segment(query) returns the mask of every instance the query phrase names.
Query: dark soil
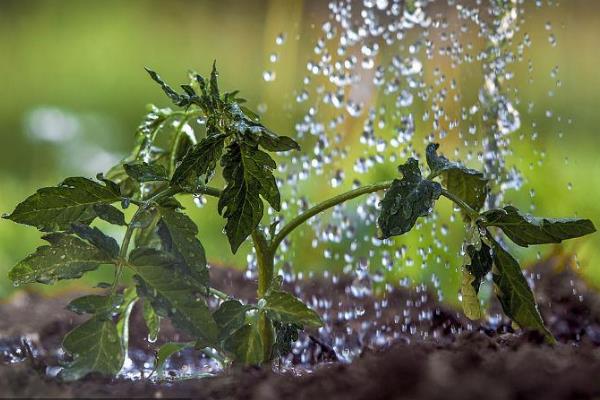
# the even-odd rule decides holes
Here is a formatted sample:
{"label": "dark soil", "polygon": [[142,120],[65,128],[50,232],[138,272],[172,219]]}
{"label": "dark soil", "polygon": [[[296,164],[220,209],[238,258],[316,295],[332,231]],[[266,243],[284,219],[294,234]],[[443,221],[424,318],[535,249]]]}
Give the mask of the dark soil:
{"label": "dark soil", "polygon": [[[317,280],[296,284],[297,293],[308,300],[326,297],[331,302],[311,302],[328,319],[330,329],[304,334],[294,356],[289,356],[285,365],[296,364],[295,372],[274,372],[267,368],[234,369],[217,377],[158,384],[146,380],[128,381],[91,376],[80,382],[62,383],[46,374],[63,356],[59,351],[61,338],[80,319],[64,309],[65,304],[79,293],[46,299],[32,293],[20,292],[7,303],[0,305],[0,348],[3,352],[3,360],[0,364],[0,397],[165,397],[221,399],[439,399],[585,399],[600,398],[600,295],[588,289],[569,268],[557,272],[555,266],[564,264],[556,257],[534,267],[535,291],[543,316],[560,343],[552,347],[545,344],[539,335],[529,332],[514,333],[508,323],[502,321],[495,326],[478,326],[464,319],[460,313],[441,307],[435,299],[422,289],[399,289],[388,295],[386,301],[374,302],[373,298],[355,298],[348,293],[349,280],[341,279],[334,284]],[[221,288],[242,298],[252,298],[254,288],[235,271],[215,268],[212,272],[213,281],[221,283]],[[134,364],[142,364],[160,343],[150,344],[142,339],[146,333],[138,312],[134,312],[131,331],[136,339],[129,343]],[[164,323],[161,333],[163,340],[181,340],[173,329]],[[343,347],[360,352],[351,364],[341,362],[346,356]],[[346,343],[340,347],[339,337],[347,337]]]}

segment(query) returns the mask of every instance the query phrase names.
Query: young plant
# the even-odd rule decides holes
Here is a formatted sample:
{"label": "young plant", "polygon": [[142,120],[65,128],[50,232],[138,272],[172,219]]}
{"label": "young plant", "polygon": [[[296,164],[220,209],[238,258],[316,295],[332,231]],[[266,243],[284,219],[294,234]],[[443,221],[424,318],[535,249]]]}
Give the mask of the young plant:
{"label": "young plant", "polygon": [[[161,318],[167,318],[194,341],[165,344],[157,353],[156,370],[159,374],[167,357],[183,348],[194,347],[226,363],[261,364],[288,352],[300,329],[322,325],[319,315],[289,293],[280,289],[281,279],[274,276],[274,256],[281,242],[294,230],[315,215],[358,196],[385,190],[378,221],[381,239],[409,232],[419,217],[427,216],[440,196],[450,199],[462,210],[467,229],[462,293],[466,314],[474,319],[481,316],[477,294],[481,281],[491,271],[504,312],[520,327],[538,330],[553,340],[538,313],[532,293],[518,263],[488,230],[492,227],[501,228],[510,239],[521,246],[557,242],[596,231],[590,220],[575,219],[561,220],[533,218],[510,206],[481,213],[488,191],[488,181],[479,173],[437,155],[437,143],[427,146],[427,162],[432,173],[423,179],[418,161],[412,158],[399,167],[402,178],[366,186],[335,196],[301,213],[279,229],[277,222],[264,226],[264,200],[276,211],[280,211],[280,194],[273,172],[277,165],[269,153],[299,150],[298,144],[289,137],[276,135],[261,124],[257,115],[243,106],[244,101],[234,92],[221,93],[214,63],[209,81],[195,73],[179,93],[163,81],[154,71],[147,71],[179,109],[152,107],[137,132],[137,143],[129,157],[95,180],[79,177],[68,178],[55,187],[44,187],[18,205],[6,219],[39,228],[48,243],[10,269],[9,276],[16,286],[35,282],[51,284],[58,280],[78,278],[104,264],[114,265],[114,282],[98,284],[105,294],[83,296],[72,301],[67,307],[74,312],[89,315],[89,319],[64,337],[63,348],[73,358],[60,373],[65,380],[79,379],[92,372],[114,375],[120,371],[127,356],[130,314],[135,303],[140,302],[151,339],[158,337]],[[250,237],[253,243],[258,263],[258,287],[256,304],[245,304],[211,287],[204,248],[197,236],[198,229],[175,197],[182,195],[205,195],[218,198],[217,211],[226,219],[224,230],[233,253]],[[92,224],[97,218],[125,229],[121,244]],[[223,189],[208,186],[219,164],[226,184]],[[134,285],[121,290],[123,270],[133,271]],[[198,139],[188,123],[200,119],[204,136]],[[121,209],[136,208],[128,223]],[[214,310],[207,301],[210,296],[220,300]]]}

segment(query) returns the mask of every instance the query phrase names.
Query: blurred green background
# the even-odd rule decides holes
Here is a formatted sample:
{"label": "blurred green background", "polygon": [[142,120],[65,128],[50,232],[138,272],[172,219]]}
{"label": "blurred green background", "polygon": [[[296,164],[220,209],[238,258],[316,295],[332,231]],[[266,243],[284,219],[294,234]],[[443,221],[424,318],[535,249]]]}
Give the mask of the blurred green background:
{"label": "blurred green background", "polygon": [[[213,59],[218,60],[222,88],[239,89],[253,109],[265,109],[264,122],[278,132],[294,137],[294,125],[304,114],[306,106],[295,104],[295,91],[300,90],[307,60],[311,58],[312,47],[329,10],[323,1],[53,1],[0,1],[0,17],[0,212],[10,212],[16,204],[42,185],[54,185],[68,175],[94,176],[122,157],[133,143],[134,133],[148,103],[166,106],[169,102],[144,72],[143,66],[151,66],[172,84],[183,83],[191,67],[207,75]],[[512,85],[519,90],[522,129],[515,134],[513,163],[523,171],[526,181],[522,191],[509,193],[509,199],[526,210],[533,202],[536,214],[551,216],[586,216],[600,226],[600,139],[596,127],[600,125],[600,85],[598,41],[600,34],[600,1],[571,0],[558,6],[529,7],[520,34],[528,33],[534,44],[515,67]],[[41,243],[35,229],[0,220],[0,299],[14,290],[6,277],[7,270]],[[245,267],[246,255],[232,256],[222,234],[222,222],[210,202],[201,210],[186,202],[200,223],[201,236],[212,264]],[[432,273],[441,278],[448,299],[454,302],[460,263],[459,251],[462,232],[459,223],[452,223],[446,238],[449,256],[442,271],[415,268],[405,274],[430,280]],[[568,243],[566,248],[577,252],[580,271],[593,285],[600,286],[600,234]],[[324,260],[324,248],[311,249],[311,235],[301,231],[294,249],[287,253],[298,270],[317,270],[326,265],[341,269],[342,260]],[[325,193],[338,193],[341,188],[330,188],[326,178],[306,183],[306,197],[317,200]],[[475,94],[482,78],[463,69],[458,82]],[[518,252],[525,265],[553,250],[548,247]],[[345,143],[357,143],[362,124],[346,124]],[[400,241],[416,252],[421,234],[417,233]],[[460,142],[450,139],[442,143],[445,152],[450,155]],[[264,70],[274,70],[277,77],[273,83],[262,80]],[[276,46],[275,37],[282,32],[287,36],[284,46]],[[352,171],[353,159],[339,165],[335,167]],[[424,128],[417,131],[417,143],[430,132]],[[556,35],[558,46],[549,45],[549,33]],[[271,64],[269,54],[276,52],[280,60]],[[347,172],[345,187],[350,187],[352,173]],[[550,75],[554,67],[558,66],[558,78]],[[382,177],[383,171],[375,169],[372,175]],[[343,254],[345,244],[335,247]],[[551,33],[546,27],[547,21],[552,23]],[[365,183],[370,177],[359,177]],[[405,272],[391,274],[396,278]],[[528,139],[537,132],[536,140]]]}

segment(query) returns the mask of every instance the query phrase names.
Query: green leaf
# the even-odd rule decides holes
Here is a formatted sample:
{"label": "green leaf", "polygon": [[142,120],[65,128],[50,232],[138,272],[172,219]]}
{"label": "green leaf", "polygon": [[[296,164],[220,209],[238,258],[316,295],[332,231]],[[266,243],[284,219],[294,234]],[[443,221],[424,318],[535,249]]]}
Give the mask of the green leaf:
{"label": "green leaf", "polygon": [[200,338],[209,343],[214,343],[218,333],[218,328],[207,306],[203,296],[206,292],[206,287],[174,266],[175,261],[172,256],[154,249],[140,248],[133,250],[130,256],[130,265],[134,270],[136,274],[134,278],[137,284],[138,295],[149,301],[157,314],[161,317],[170,318],[174,325],[192,335],[196,338]]}
{"label": "green leaf", "polygon": [[63,348],[74,357],[74,360],[61,371],[60,377],[67,381],[73,381],[84,377],[90,373],[95,372],[111,376],[116,375],[120,370],[124,362],[124,356],[115,324],[110,320],[93,317],[70,332],[65,337],[63,343]]}
{"label": "green leaf", "polygon": [[273,353],[277,356],[284,356],[292,351],[292,346],[293,342],[297,341],[299,336],[299,332],[302,328],[302,326],[297,324],[285,324],[278,321],[273,321],[273,325],[276,333],[276,338],[274,346]]}
{"label": "green leaf", "polygon": [[138,221],[134,223],[139,226],[134,235],[134,240],[136,247],[146,247],[161,248],[162,242],[158,233],[158,223],[160,222],[161,216],[158,211],[158,207],[149,207],[139,212]]}
{"label": "green leaf", "polygon": [[73,300],[67,305],[67,309],[78,314],[96,314],[101,317],[103,316],[108,319],[114,313],[118,310],[123,301],[123,296],[119,295],[112,296],[96,295],[86,295]]}
{"label": "green leaf", "polygon": [[427,163],[433,174],[437,175],[441,175],[447,190],[464,201],[472,208],[477,211],[481,210],[485,203],[489,190],[488,181],[481,172],[467,168],[458,163],[450,161],[444,156],[437,155],[437,150],[440,144],[432,143],[427,146],[426,153]]}
{"label": "green leaf", "polygon": [[286,136],[279,136],[271,132],[266,129],[262,129],[259,138],[259,145],[265,149],[269,151],[275,152],[279,152],[293,150],[300,150],[298,143],[291,138]]}
{"label": "green leaf", "polygon": [[42,188],[17,206],[13,213],[3,217],[18,223],[34,226],[44,231],[67,230],[72,223],[80,222],[88,223],[96,217],[97,213],[94,208],[95,205],[112,203],[121,200],[120,193],[110,186],[106,186],[85,178],[75,177],[66,179],[57,187],[50,187]]}
{"label": "green leaf", "polygon": [[160,328],[160,317],[157,315],[149,301],[144,301],[143,306],[143,317],[147,327],[148,331],[148,342],[154,342],[157,340]]}
{"label": "green leaf", "polygon": [[221,341],[229,336],[244,325],[246,318],[246,313],[251,308],[247,305],[244,305],[237,300],[227,300],[222,303],[218,309],[214,312],[213,316],[220,330],[219,337]]}
{"label": "green leaf", "polygon": [[216,66],[216,59],[213,63],[212,69],[210,77],[210,94],[212,101],[213,107],[217,107],[220,102],[220,93],[218,83],[218,74],[219,76]]}
{"label": "green leaf", "polygon": [[71,231],[81,238],[85,240],[99,249],[105,252],[108,257],[113,258],[117,258],[120,250],[120,247],[115,239],[106,235],[96,227],[92,227],[82,224],[73,224],[71,227]]}
{"label": "green leaf", "polygon": [[491,210],[486,212],[482,215],[484,226],[493,226],[501,228],[506,235],[516,244],[525,247],[534,244],[559,243],[564,240],[575,238],[590,234],[596,231],[594,225],[590,220],[573,218],[565,219],[537,218],[530,215],[521,213],[518,209],[512,206],[507,206],[502,209]]}
{"label": "green leaf", "polygon": [[163,81],[161,77],[154,71],[146,67],[146,70],[150,76],[155,82],[159,84],[165,93],[171,100],[175,105],[182,107],[188,106],[191,102],[190,97],[186,95],[181,95]]}
{"label": "green leaf", "polygon": [[216,165],[220,158],[223,150],[224,142],[228,135],[219,133],[208,136],[192,147],[184,157],[175,170],[171,182],[175,185],[193,181],[200,176],[205,176],[205,182],[208,182],[213,176]]}
{"label": "green leaf", "polygon": [[20,262],[10,270],[9,277],[15,285],[19,285],[36,282],[50,284],[58,280],[79,278],[86,272],[96,269],[100,264],[113,263],[113,259],[107,256],[105,252],[73,236],[60,233],[53,233],[43,237],[50,245],[41,246],[33,253]]}
{"label": "green leaf", "polygon": [[465,267],[468,273],[474,277],[472,284],[476,294],[478,292],[482,282],[485,277],[492,269],[493,264],[492,249],[486,244],[481,241],[479,250],[476,246],[468,245],[466,251],[468,256],[468,260],[466,260]]}
{"label": "green leaf", "polygon": [[128,175],[139,183],[159,181],[168,181],[167,172],[165,168],[161,165],[156,163],[150,164],[143,162],[137,162],[133,163],[128,163],[124,164],[124,169]]}
{"label": "green leaf", "polygon": [[264,352],[264,346],[257,323],[249,323],[244,325],[227,338],[224,343],[224,349],[235,356],[235,361],[247,365],[259,365],[263,362]]}
{"label": "green leaf", "polygon": [[194,342],[188,342],[180,343],[170,342],[162,345],[159,349],[156,355],[155,363],[154,368],[158,375],[162,375],[164,367],[167,360],[169,358],[173,355],[187,348],[194,348]]}
{"label": "green leaf", "polygon": [[419,217],[427,216],[432,208],[435,200],[437,200],[441,194],[441,187],[439,183],[428,180],[422,178],[418,161],[412,158],[405,164],[398,167],[403,176],[401,180],[395,179],[389,189],[387,190],[381,203],[381,212],[378,220],[378,224],[381,231],[381,235],[384,239],[393,236],[401,235],[411,230]]}
{"label": "green leaf", "polygon": [[235,253],[239,247],[258,225],[263,217],[263,205],[261,195],[275,210],[280,211],[280,197],[278,188],[272,172],[277,165],[269,155],[251,144],[234,142],[227,147],[227,153],[221,158],[221,163],[224,168],[223,173],[227,185],[219,199],[218,210],[227,220],[225,231],[228,237],[232,251]]}
{"label": "green leaf", "polygon": [[186,215],[171,208],[161,207],[159,211],[161,216],[159,227],[159,233],[163,239],[167,251],[174,251],[184,262],[187,270],[196,281],[206,286],[209,284],[209,278],[205,251],[201,243],[197,237],[198,229],[194,222]]}
{"label": "green leaf", "polygon": [[550,343],[555,341],[550,331],[546,328],[539,312],[532,292],[525,278],[522,273],[521,268],[517,261],[498,243],[490,237],[494,254],[494,262],[493,279],[496,286],[497,296],[506,315],[522,328],[535,330],[543,334]]}
{"label": "green leaf", "polygon": [[271,290],[264,298],[266,304],[264,307],[270,319],[286,324],[297,324],[305,326],[318,327],[322,326],[323,324],[318,314],[297,298],[289,293],[277,290]]}
{"label": "green leaf", "polygon": [[461,284],[462,302],[462,306],[466,316],[474,321],[482,318],[481,308],[479,302],[479,297],[477,297],[481,283],[487,274],[491,271],[494,261],[492,257],[491,248],[486,244],[479,240],[477,245],[467,245],[465,259],[465,263],[463,271],[463,278]]}
{"label": "green leaf", "polygon": [[121,226],[125,226],[126,224],[124,215],[122,211],[113,206],[109,204],[94,204],[93,208],[97,216],[101,219],[111,224]]}

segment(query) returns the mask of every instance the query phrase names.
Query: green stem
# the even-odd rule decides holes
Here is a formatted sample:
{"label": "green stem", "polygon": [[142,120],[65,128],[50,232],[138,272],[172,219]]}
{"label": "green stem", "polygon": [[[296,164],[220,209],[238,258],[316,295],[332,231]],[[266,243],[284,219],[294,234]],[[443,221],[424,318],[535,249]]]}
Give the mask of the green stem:
{"label": "green stem", "polygon": [[442,195],[452,201],[462,209],[472,220],[476,220],[479,216],[479,213],[471,207],[468,204],[458,197],[445,189],[442,189]]}
{"label": "green stem", "polygon": [[[252,238],[256,252],[258,271],[258,283],[257,298],[263,298],[267,293],[271,286],[274,274],[274,253],[265,236],[259,227],[252,232]],[[272,357],[272,350],[274,342],[274,336],[272,323],[262,311],[259,315],[258,326],[264,349],[263,361],[266,362],[270,361]]]}
{"label": "green stem", "polygon": [[127,254],[132,235],[135,229],[133,223],[136,219],[136,218],[140,213],[141,208],[138,208],[132,219],[128,225],[122,242],[116,267],[115,276],[113,284],[111,290],[111,294],[114,294],[116,292],[118,284],[121,278],[126,261],[125,261]]}
{"label": "green stem", "polygon": [[271,247],[273,254],[279,245],[292,231],[314,216],[330,208],[360,196],[387,189],[392,185],[392,180],[380,183],[361,187],[336,196],[320,203],[310,208],[294,218],[277,233],[273,239],[270,247]]}

